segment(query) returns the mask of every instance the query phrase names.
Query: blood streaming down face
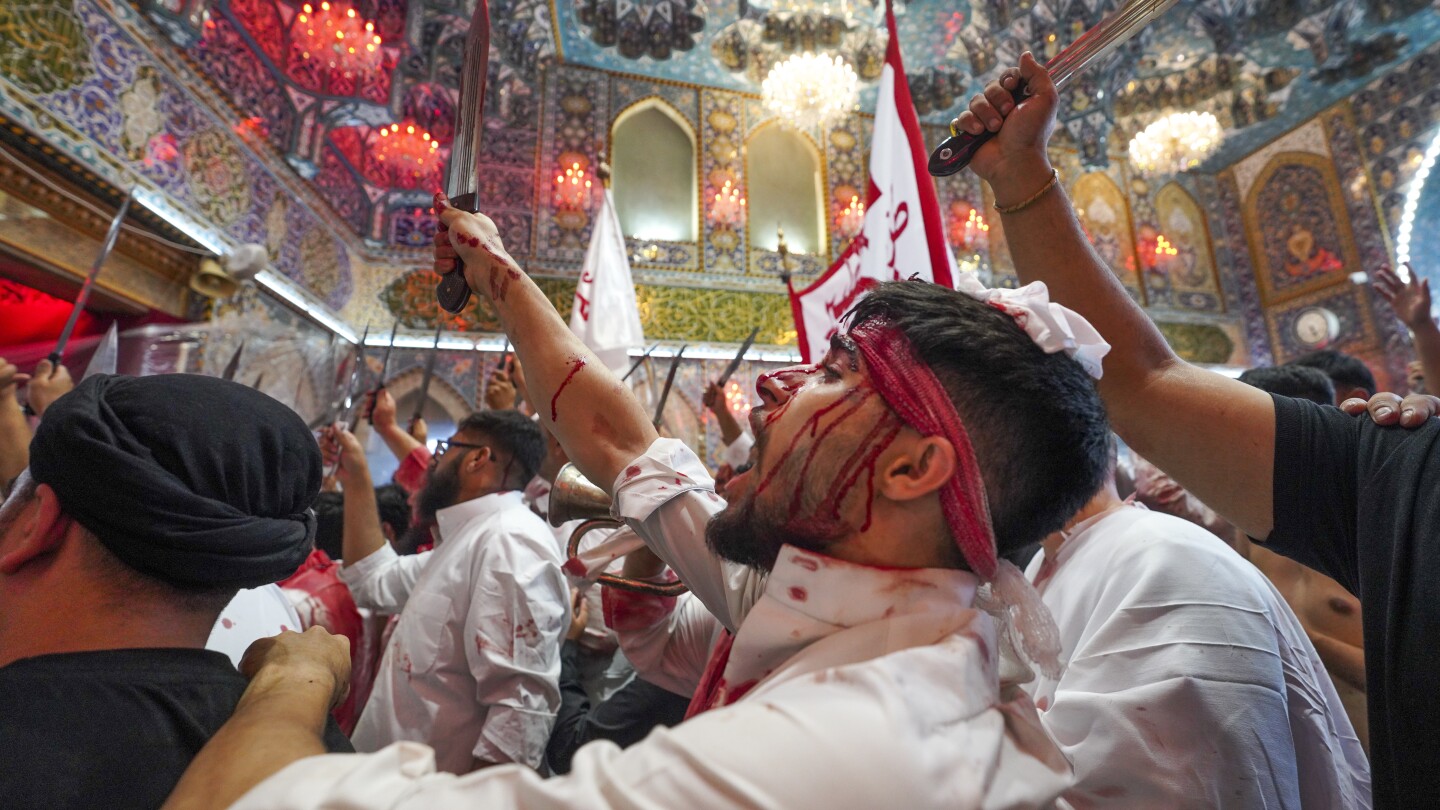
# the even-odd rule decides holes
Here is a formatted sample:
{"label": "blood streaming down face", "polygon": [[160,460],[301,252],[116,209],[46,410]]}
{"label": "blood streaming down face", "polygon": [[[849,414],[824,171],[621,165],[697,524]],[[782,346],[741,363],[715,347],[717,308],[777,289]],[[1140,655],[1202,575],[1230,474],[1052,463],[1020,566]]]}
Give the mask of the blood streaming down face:
{"label": "blood streaming down face", "polygon": [[874,494],[874,479],[880,457],[892,444],[904,426],[871,385],[852,352],[841,341],[819,365],[795,367],[762,376],[756,383],[764,404],[752,411],[751,422],[756,438],[755,467],[735,477],[728,488],[730,507],[713,518],[707,529],[707,541],[715,552],[728,560],[769,570],[784,544],[822,553],[837,541],[870,527]]}

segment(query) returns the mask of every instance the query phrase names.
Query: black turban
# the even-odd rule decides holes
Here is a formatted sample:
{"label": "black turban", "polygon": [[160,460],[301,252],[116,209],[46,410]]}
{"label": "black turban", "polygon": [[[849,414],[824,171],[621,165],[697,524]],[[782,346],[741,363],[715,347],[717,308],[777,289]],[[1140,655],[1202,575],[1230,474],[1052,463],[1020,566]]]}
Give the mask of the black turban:
{"label": "black turban", "polygon": [[280,402],[246,386],[207,376],[171,374],[145,377],[93,375],[48,407],[29,447],[32,479],[54,488],[64,512],[87,529],[128,566],[180,587],[252,587],[285,579],[299,567],[312,548],[315,520],[309,509],[322,484],[322,461],[317,443],[300,416]]}

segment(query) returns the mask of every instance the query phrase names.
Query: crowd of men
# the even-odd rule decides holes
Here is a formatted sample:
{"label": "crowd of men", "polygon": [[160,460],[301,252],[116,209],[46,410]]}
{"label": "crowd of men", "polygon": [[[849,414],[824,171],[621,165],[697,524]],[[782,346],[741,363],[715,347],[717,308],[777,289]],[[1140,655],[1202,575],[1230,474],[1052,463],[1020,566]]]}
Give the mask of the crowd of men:
{"label": "crowd of men", "polygon": [[[949,289],[913,280],[880,284],[859,301],[820,362],[762,374],[745,424],[714,385],[704,395],[727,445],[716,471],[683,442],[660,435],[634,395],[567,329],[544,294],[506,252],[492,221],[437,202],[436,271],[455,270],[497,311],[517,357],[487,387],[486,405],[439,442],[397,424],[394,398],[382,388],[371,394],[370,425],[400,463],[393,484],[375,488],[361,441],[339,424],[313,434],[293,410],[251,388],[200,375],[92,376],[73,386],[62,366],[25,373],[0,360],[0,465],[8,495],[0,514],[0,806],[8,808],[621,808],[1426,807],[1439,791],[1440,710],[1425,661],[1439,621],[1440,555],[1428,547],[1440,530],[1440,399],[1380,393],[1364,364],[1332,350],[1232,379],[1181,362],[1092,249],[1045,153],[1058,98],[1047,74],[1028,53],[956,119],[961,130],[997,133],[970,165],[994,190],[1025,290]],[[575,523],[549,526],[551,488],[566,463],[605,492],[621,525],[603,540],[635,551],[577,569],[564,549]],[[1382,272],[1375,285],[1413,332],[1423,376],[1440,380],[1440,339],[1424,282]],[[685,594],[594,585],[602,570],[649,584],[684,583]],[[21,385],[40,420],[32,430],[15,397]]]}

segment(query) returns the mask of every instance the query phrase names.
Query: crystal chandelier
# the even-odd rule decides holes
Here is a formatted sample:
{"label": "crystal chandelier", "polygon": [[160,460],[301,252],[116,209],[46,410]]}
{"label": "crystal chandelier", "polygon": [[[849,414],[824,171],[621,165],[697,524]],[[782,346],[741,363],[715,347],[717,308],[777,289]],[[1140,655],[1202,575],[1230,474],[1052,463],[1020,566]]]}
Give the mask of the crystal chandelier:
{"label": "crystal chandelier", "polygon": [[1183,172],[1195,167],[1217,150],[1223,138],[1223,132],[1216,116],[1207,112],[1182,112],[1168,115],[1157,120],[1133,137],[1128,146],[1131,161],[1141,172],[1150,174]]}
{"label": "crystal chandelier", "polygon": [[747,203],[745,198],[741,194],[739,188],[734,185],[731,179],[725,179],[722,186],[713,196],[709,214],[712,221],[721,226],[734,229],[743,221]]}
{"label": "crystal chandelier", "polygon": [[404,188],[420,188],[434,185],[433,179],[437,179],[441,161],[438,155],[439,142],[412,121],[379,128],[376,155],[377,160],[385,166],[393,185]]}
{"label": "crystal chandelier", "polygon": [[572,160],[562,174],[557,174],[555,178],[556,188],[556,203],[562,209],[580,210],[589,207],[593,182],[588,176],[585,168],[579,160]]}
{"label": "crystal chandelier", "polygon": [[337,1],[323,0],[317,8],[310,3],[305,3],[296,17],[292,30],[292,36],[301,49],[303,59],[318,59],[332,70],[347,75],[360,74],[374,70],[381,64],[382,56],[380,49],[383,40],[375,31],[374,22],[363,19],[354,8]]}
{"label": "crystal chandelier", "polygon": [[850,112],[857,102],[859,80],[855,70],[840,57],[826,54],[802,53],[791,56],[774,66],[762,83],[762,99],[766,107],[784,122],[798,129],[822,127]]}
{"label": "crystal chandelier", "polygon": [[858,195],[852,194],[844,208],[836,216],[835,223],[837,232],[842,238],[847,240],[852,239],[860,233],[863,224],[866,207],[864,202],[858,200]]}

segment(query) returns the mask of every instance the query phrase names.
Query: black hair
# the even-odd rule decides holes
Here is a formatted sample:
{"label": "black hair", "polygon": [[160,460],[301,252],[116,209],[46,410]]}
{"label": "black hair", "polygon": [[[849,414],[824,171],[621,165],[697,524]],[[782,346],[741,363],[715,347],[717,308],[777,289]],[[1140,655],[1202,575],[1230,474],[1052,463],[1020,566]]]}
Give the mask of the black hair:
{"label": "black hair", "polygon": [[[1336,389],[1347,391],[1357,388],[1363,389],[1370,395],[1377,393],[1377,386],[1375,378],[1366,364],[1356,357],[1331,349],[1323,349],[1309,353],[1291,361],[1287,365],[1307,367],[1317,369],[1329,377]],[[1327,404],[1333,404],[1333,398]]]}
{"label": "black hair", "polygon": [[1330,377],[1315,367],[1300,365],[1283,365],[1274,367],[1262,367],[1250,369],[1240,375],[1239,380],[1269,393],[1307,400],[1323,405],[1334,405],[1335,387]]}
{"label": "black hair", "polygon": [[322,491],[317,496],[312,506],[316,516],[317,526],[315,541],[315,547],[326,553],[333,560],[341,560],[343,555],[343,530],[344,526],[343,503],[343,494],[339,492]]}
{"label": "black hair", "polygon": [[390,527],[394,538],[400,538],[412,522],[411,511],[407,494],[397,485],[393,483],[375,487],[375,495],[381,523]]}
{"label": "black hair", "polygon": [[1090,378],[1079,364],[1062,353],[1047,354],[1009,316],[965,294],[929,283],[911,281],[880,284],[850,312],[851,324],[884,316],[908,338],[920,360],[930,367],[950,395],[970,437],[985,485],[998,550],[1002,557],[1037,542],[1063,526],[1100,489],[1108,468],[1109,427],[1104,409]]}
{"label": "black hair", "polygon": [[486,410],[473,413],[463,419],[457,427],[456,433],[465,432],[479,434],[495,444],[508,458],[504,486],[514,489],[523,488],[538,472],[546,453],[545,442],[540,428],[534,421],[514,410]]}

